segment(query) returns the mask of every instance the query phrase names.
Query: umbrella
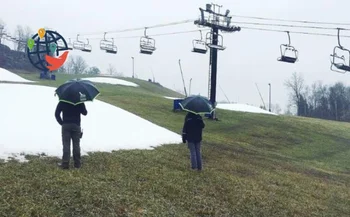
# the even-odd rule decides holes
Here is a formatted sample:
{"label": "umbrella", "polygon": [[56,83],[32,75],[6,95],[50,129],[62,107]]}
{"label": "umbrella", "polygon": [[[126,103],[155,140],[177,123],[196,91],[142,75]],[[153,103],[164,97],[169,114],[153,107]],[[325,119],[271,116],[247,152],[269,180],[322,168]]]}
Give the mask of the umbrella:
{"label": "umbrella", "polygon": [[213,110],[214,112],[214,109],[210,101],[205,97],[197,95],[193,95],[186,98],[180,103],[179,103],[183,110],[197,114],[204,113],[212,113]]}
{"label": "umbrella", "polygon": [[86,101],[93,101],[100,93],[92,82],[87,80],[76,79],[72,79],[67,81],[56,89],[55,91],[59,98],[59,101],[61,101],[75,105],[82,103]]}

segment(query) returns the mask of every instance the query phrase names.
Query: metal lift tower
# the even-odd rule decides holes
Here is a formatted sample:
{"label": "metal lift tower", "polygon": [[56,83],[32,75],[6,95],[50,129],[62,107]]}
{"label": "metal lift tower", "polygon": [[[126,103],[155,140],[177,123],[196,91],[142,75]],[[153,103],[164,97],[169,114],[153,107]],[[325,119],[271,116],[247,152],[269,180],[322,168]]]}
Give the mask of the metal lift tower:
{"label": "metal lift tower", "polygon": [[[242,28],[231,25],[231,21],[232,17],[229,15],[230,11],[226,10],[225,14],[220,14],[220,9],[222,6],[216,4],[210,3],[212,4],[206,4],[206,9],[199,8],[201,14],[199,19],[194,21],[194,24],[199,26],[211,28],[211,31],[207,33],[206,38],[206,44],[210,49],[209,73],[208,92],[208,97],[215,108],[216,106],[216,94],[217,66],[218,50],[225,50],[223,43],[223,37],[219,33],[219,31],[231,33],[242,30],[240,29]],[[214,111],[210,117],[212,119],[217,119]]]}

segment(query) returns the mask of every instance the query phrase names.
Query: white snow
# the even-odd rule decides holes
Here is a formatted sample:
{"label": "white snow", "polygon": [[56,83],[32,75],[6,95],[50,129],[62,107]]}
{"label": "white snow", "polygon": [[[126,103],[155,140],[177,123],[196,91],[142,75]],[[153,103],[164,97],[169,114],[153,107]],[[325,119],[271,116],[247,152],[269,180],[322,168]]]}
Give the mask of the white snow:
{"label": "white snow", "polygon": [[140,86],[134,83],[119,79],[115,78],[103,77],[92,77],[90,78],[81,78],[84,80],[88,80],[92,82],[101,83],[105,83],[110,84],[119,85],[130,86],[136,87]]}
{"label": "white snow", "polygon": [[216,107],[217,108],[225,110],[238,111],[245,112],[256,113],[260,113],[274,115],[278,115],[274,113],[273,113],[257,107],[245,104],[231,103],[233,104],[227,103],[218,103]]}
{"label": "white snow", "polygon": [[27,80],[7,70],[3,68],[0,68],[0,81],[15,82],[26,82],[30,83],[35,81],[33,81]]}
{"label": "white snow", "polygon": [[[49,156],[62,157],[61,127],[56,121],[54,114],[56,106],[58,102],[58,97],[53,95],[55,88],[35,85],[15,84],[8,84],[2,83],[0,86],[0,101],[3,102],[0,107],[1,120],[0,123],[0,159],[6,159],[15,155],[21,157],[20,153],[38,155],[36,154],[44,153]],[[81,147],[82,155],[95,151],[109,152],[113,150],[126,149],[147,149],[164,144],[172,144],[181,143],[181,136],[175,133],[154,124],[133,114],[114,106],[95,99],[95,102],[85,102],[88,112],[87,116],[81,116],[81,123],[84,133],[81,142]]]}
{"label": "white snow", "polygon": [[177,98],[176,97],[172,97],[164,96],[164,98],[175,100],[176,99],[182,99],[181,97],[177,97]]}

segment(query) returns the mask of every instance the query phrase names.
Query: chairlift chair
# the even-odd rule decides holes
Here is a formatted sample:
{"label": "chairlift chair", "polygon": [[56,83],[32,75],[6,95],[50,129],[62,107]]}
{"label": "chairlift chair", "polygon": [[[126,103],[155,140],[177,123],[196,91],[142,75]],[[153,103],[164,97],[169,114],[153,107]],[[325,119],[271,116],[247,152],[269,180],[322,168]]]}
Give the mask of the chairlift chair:
{"label": "chairlift chair", "polygon": [[105,50],[107,52],[105,53],[109,53],[116,54],[117,52],[117,46],[114,45],[114,40],[112,37],[112,41],[110,41],[105,38],[106,32],[104,34],[104,39],[100,41],[100,48],[101,50]]}
{"label": "chairlift chair", "polygon": [[[335,47],[333,51],[333,54],[329,55],[332,57],[331,60],[331,70],[336,72],[343,73],[350,72],[350,54],[350,50],[347,49],[343,47],[340,43],[340,28],[338,28],[338,46]],[[339,54],[339,51],[342,51],[347,53],[348,54],[348,59],[347,61],[343,54],[341,57]]]}
{"label": "chairlift chair", "polygon": [[[63,40],[59,40],[58,42],[57,40],[57,44],[58,48],[64,49],[65,47],[64,41]],[[70,42],[70,39],[68,44],[67,42],[67,49],[69,50],[73,50],[72,45]]]}
{"label": "chairlift chair", "polygon": [[92,48],[90,44],[89,45],[89,41],[90,40],[86,39],[87,40],[87,44],[84,44],[84,49],[81,51],[86,52],[91,52],[92,50]]}
{"label": "chairlift chair", "polygon": [[218,38],[217,45],[212,44],[212,39],[214,35],[214,33],[212,32],[208,32],[206,35],[206,45],[211,48],[220,50],[224,50],[227,48],[223,46],[223,36],[219,34],[217,34]]}
{"label": "chairlift chair", "polygon": [[73,42],[73,48],[79,50],[84,50],[85,46],[85,43],[81,41],[79,41],[78,36],[79,38],[79,34],[78,33],[76,41]]}
{"label": "chairlift chair", "polygon": [[206,54],[207,52],[207,46],[205,42],[204,42],[202,38],[202,34],[201,30],[199,30],[201,35],[201,39],[199,40],[193,40],[193,48],[192,52],[203,54]]}
{"label": "chairlift chair", "polygon": [[101,50],[105,50],[105,51],[109,49],[113,46],[113,42],[108,40],[105,38],[106,32],[104,33],[104,37],[100,42],[100,48]]}
{"label": "chairlift chair", "polygon": [[69,50],[73,50],[73,46],[71,42],[71,40],[69,37],[69,42],[67,43],[68,49]]}
{"label": "chairlift chair", "polygon": [[155,39],[151,38],[146,35],[146,29],[148,28],[145,28],[144,33],[144,37],[143,35],[140,39],[140,53],[145,54],[152,55],[155,50],[156,50],[155,43]]}
{"label": "chairlift chair", "polygon": [[296,47],[291,46],[291,41],[289,32],[287,31],[289,42],[289,44],[281,44],[280,47],[281,57],[278,58],[278,61],[289,63],[296,63],[294,62],[298,61],[298,51],[294,48]]}
{"label": "chairlift chair", "polygon": [[117,46],[114,45],[114,42],[113,45],[109,46],[107,50],[106,49],[106,53],[117,54],[118,50]]}

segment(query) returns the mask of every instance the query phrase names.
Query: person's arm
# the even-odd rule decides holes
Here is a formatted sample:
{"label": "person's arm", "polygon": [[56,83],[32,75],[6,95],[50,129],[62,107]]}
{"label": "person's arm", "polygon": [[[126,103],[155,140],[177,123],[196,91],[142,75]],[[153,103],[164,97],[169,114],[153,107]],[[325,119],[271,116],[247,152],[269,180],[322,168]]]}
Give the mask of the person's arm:
{"label": "person's arm", "polygon": [[185,120],[182,132],[182,139],[183,143],[186,143],[187,137],[187,121],[185,118]]}
{"label": "person's arm", "polygon": [[58,103],[58,104],[55,111],[55,117],[58,123],[61,125],[63,124],[63,121],[60,115],[62,111],[62,108],[61,103]]}
{"label": "person's arm", "polygon": [[81,106],[81,115],[82,113],[85,117],[87,115],[87,111],[84,103],[82,103]]}

